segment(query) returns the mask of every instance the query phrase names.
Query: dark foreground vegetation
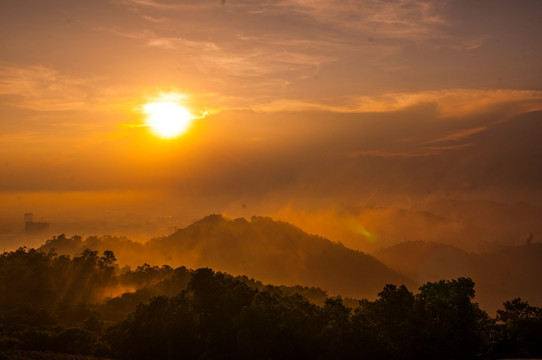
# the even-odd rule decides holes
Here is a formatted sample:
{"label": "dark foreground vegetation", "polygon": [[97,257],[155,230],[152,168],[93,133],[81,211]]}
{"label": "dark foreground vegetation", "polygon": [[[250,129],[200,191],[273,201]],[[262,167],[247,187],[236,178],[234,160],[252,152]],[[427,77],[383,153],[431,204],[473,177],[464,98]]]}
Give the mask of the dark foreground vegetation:
{"label": "dark foreground vegetation", "polygon": [[0,359],[305,359],[462,359],[528,357],[542,357],[542,308],[534,307],[519,298],[506,302],[494,320],[474,302],[474,282],[468,278],[426,283],[414,294],[404,286],[386,285],[374,301],[364,300],[355,303],[336,297],[326,297],[325,293],[316,288],[267,286],[246,277],[235,277],[203,268],[194,271],[184,268],[158,267],[143,265],[134,270],[117,267],[114,253],[107,251],[100,255],[95,251],[87,250],[74,258],[33,250],[21,249],[0,255]]}

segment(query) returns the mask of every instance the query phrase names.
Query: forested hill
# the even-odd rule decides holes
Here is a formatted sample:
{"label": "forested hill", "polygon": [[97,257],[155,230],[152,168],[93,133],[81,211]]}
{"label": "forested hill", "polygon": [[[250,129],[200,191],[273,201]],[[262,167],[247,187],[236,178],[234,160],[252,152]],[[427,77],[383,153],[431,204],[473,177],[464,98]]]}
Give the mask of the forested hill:
{"label": "forested hill", "polygon": [[153,239],[143,245],[128,240],[110,237],[92,237],[85,239],[78,237],[67,238],[60,236],[48,241],[41,249],[47,251],[53,248],[60,253],[76,255],[86,248],[100,251],[113,250],[120,263],[136,265],[144,262],[158,265],[185,266],[193,268],[208,267],[234,274],[241,274],[257,278],[265,282],[277,284],[316,286],[326,289],[329,293],[352,297],[373,297],[386,284],[392,283],[416,286],[412,281],[383,264],[371,256],[318,236],[308,234],[293,225],[262,217],[253,217],[250,222],[242,218],[231,220],[218,215],[210,215],[168,236]]}

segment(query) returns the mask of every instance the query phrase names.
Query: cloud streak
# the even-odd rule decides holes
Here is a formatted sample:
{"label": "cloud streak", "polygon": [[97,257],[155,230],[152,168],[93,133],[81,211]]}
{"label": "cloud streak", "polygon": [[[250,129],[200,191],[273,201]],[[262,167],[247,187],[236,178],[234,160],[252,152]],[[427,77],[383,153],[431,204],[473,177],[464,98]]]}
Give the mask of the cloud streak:
{"label": "cloud streak", "polygon": [[83,108],[88,104],[87,100],[89,95],[87,89],[90,81],[85,79],[66,76],[53,69],[41,65],[19,66],[4,64],[0,64],[0,96],[5,97],[13,97],[16,99],[13,104],[28,108],[35,110],[46,111],[59,111],[79,109]]}

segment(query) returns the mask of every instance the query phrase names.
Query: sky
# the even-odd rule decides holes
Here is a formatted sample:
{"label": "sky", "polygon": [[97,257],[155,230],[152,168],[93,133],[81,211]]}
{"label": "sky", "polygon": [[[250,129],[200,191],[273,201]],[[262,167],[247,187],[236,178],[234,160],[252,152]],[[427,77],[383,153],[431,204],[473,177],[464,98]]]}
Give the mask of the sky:
{"label": "sky", "polygon": [[[234,215],[288,215],[371,204],[407,206],[441,198],[482,199],[507,202],[526,201],[542,206],[542,2],[538,1],[313,0],[191,0],[9,0],[0,2],[0,197],[2,218],[19,219],[29,210],[54,222],[62,218],[103,220],[126,217],[141,219],[173,216],[186,221],[208,213],[230,213]],[[157,138],[147,126],[144,105],[165,98],[172,98],[188,110],[194,118],[187,132],[172,139]]]}

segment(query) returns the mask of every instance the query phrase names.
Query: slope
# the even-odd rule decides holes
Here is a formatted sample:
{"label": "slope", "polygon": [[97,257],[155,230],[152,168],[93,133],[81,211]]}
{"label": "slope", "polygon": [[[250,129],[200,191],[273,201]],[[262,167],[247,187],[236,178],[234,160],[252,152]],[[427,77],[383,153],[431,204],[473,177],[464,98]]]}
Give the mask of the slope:
{"label": "slope", "polygon": [[524,245],[510,247],[496,251],[481,254],[467,253],[452,246],[432,242],[413,241],[401,243],[374,253],[375,257],[390,267],[421,283],[464,276],[470,277],[476,282],[477,300],[486,311],[494,311],[502,306],[503,302],[516,297],[520,297],[536,305],[542,304],[542,243],[532,243]]}
{"label": "slope", "polygon": [[153,239],[144,244],[133,243],[125,239],[108,238],[70,239],[65,238],[49,240],[41,249],[47,251],[53,247],[61,253],[75,253],[87,247],[101,251],[108,249],[114,251],[120,263],[129,264],[140,264],[142,259],[148,263],[161,265],[184,266],[191,268],[207,267],[237,275],[245,275],[257,278],[263,282],[286,285],[300,285],[321,287],[330,293],[351,297],[363,297],[374,298],[384,285],[389,283],[404,284],[410,287],[416,286],[412,281],[383,264],[371,256],[318,236],[308,234],[293,225],[262,217],[253,217],[250,222],[242,218],[231,220],[218,215],[210,215],[168,236]]}

